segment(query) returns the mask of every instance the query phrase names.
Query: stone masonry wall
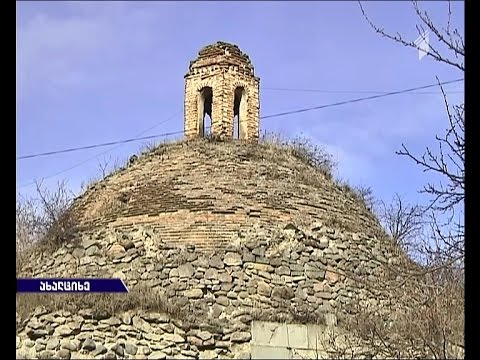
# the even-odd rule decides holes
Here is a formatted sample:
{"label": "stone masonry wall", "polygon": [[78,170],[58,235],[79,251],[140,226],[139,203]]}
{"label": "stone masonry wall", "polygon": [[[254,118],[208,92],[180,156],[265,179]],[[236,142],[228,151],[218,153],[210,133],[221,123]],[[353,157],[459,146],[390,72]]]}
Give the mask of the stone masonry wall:
{"label": "stone masonry wall", "polygon": [[17,350],[27,356],[40,356],[77,357],[82,354],[99,358],[162,358],[171,356],[196,358],[201,357],[245,358],[250,353],[251,323],[254,319],[288,322],[321,323],[335,327],[342,319],[344,306],[354,300],[365,308],[393,300],[386,294],[373,294],[360,283],[353,279],[352,274],[375,282],[382,279],[382,264],[396,261],[388,246],[362,233],[343,233],[318,223],[308,229],[302,230],[291,224],[273,231],[261,228],[256,228],[240,233],[238,239],[227,248],[206,254],[198,253],[193,246],[173,247],[162,242],[158,232],[151,228],[142,226],[131,232],[109,229],[83,234],[76,244],[69,244],[48,256],[39,254],[33,255],[21,276],[36,277],[118,277],[123,279],[130,291],[140,284],[161,293],[184,314],[189,314],[193,322],[183,322],[155,313],[146,315],[139,309],[123,314],[94,314],[88,309],[76,315],[40,310],[27,319],[22,319],[17,338]]}
{"label": "stone masonry wall", "polygon": [[227,43],[217,43],[200,50],[198,59],[190,63],[189,73],[185,76],[185,106],[184,110],[185,132],[186,138],[199,137],[199,126],[198,101],[200,91],[206,87],[211,87],[213,91],[212,118],[212,134],[224,139],[233,138],[234,126],[234,95],[236,87],[244,87],[246,94],[242,101],[247,101],[246,113],[240,118],[241,122],[246,124],[246,131],[244,139],[257,139],[259,130],[259,78],[254,76],[253,68],[248,57],[235,46]]}
{"label": "stone masonry wall", "polygon": [[233,358],[231,349],[235,349],[237,345],[249,340],[246,334],[229,330],[225,330],[205,324],[192,324],[173,319],[164,313],[126,312],[111,316],[104,314],[96,313],[91,309],[83,309],[76,314],[66,311],[49,311],[45,308],[38,307],[30,318],[23,321],[24,330],[17,335],[17,359],[45,359],[49,358],[64,359],[115,359],[119,358],[130,359],[213,359],[218,357]]}
{"label": "stone masonry wall", "polygon": [[330,327],[340,327],[351,303],[366,309],[390,304],[395,301],[390,295],[368,288],[365,283],[383,283],[385,265],[396,263],[401,255],[381,235],[377,221],[361,202],[336,184],[323,173],[303,163],[286,151],[238,142],[217,143],[201,140],[163,146],[131,162],[127,168],[94,185],[74,203],[72,210],[79,224],[74,238],[52,253],[36,252],[27,260],[18,277],[70,277],[122,278],[132,293],[126,297],[145,293],[145,302],[158,297],[173,310],[148,310],[135,302],[127,309],[106,312],[85,304],[79,311],[69,313],[56,302],[55,295],[44,295],[51,305],[17,319],[17,357],[36,358],[166,358],[250,358],[253,320],[283,323],[324,324]]}
{"label": "stone masonry wall", "polygon": [[348,346],[349,344],[344,342],[342,337],[346,335],[339,333],[339,329],[334,327],[315,324],[294,324],[270,322],[258,321],[253,321],[251,327],[252,337],[250,345],[251,359],[327,359],[338,358],[338,353],[332,353],[331,350],[335,348],[348,349],[349,357],[363,358],[361,351],[357,351],[357,357],[352,354],[352,347]]}

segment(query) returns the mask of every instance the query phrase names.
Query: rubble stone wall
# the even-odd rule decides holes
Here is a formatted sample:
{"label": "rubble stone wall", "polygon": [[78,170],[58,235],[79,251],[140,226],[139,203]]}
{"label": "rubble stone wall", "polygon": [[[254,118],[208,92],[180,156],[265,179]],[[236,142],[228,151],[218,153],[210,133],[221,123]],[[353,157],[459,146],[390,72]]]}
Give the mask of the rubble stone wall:
{"label": "rubble stone wall", "polygon": [[383,263],[393,262],[395,258],[380,242],[361,233],[341,233],[319,223],[308,229],[300,229],[290,224],[274,232],[260,228],[241,233],[237,242],[226,248],[206,254],[197,252],[193,246],[176,247],[163,243],[154,229],[142,226],[133,232],[123,232],[118,229],[102,230],[83,235],[76,245],[67,245],[48,257],[33,256],[21,275],[31,277],[92,277],[122,278],[130,290],[141,285],[158,291],[183,314],[189,314],[191,320],[185,321],[157,313],[145,313],[140,309],[120,314],[99,314],[87,309],[77,314],[39,310],[29,318],[23,320],[17,336],[17,348],[20,353],[42,357],[59,356],[94,356],[98,358],[142,358],[185,357],[226,358],[250,356],[252,350],[250,346],[252,321],[257,320],[294,323],[299,322],[337,326],[343,315],[342,308],[354,299],[364,307],[390,301],[387,294],[372,294],[351,276],[358,276],[369,280],[381,279]]}

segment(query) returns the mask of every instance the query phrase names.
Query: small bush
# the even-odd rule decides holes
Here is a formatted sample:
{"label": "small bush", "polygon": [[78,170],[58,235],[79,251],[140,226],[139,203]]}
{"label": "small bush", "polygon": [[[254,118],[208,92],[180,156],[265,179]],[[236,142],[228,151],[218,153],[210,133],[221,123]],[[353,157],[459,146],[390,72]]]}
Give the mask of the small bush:
{"label": "small bush", "polygon": [[326,175],[331,178],[333,172],[336,166],[336,162],[333,159],[332,155],[327,152],[322,146],[313,144],[311,140],[302,136],[298,136],[292,139],[289,139],[279,134],[271,133],[263,133],[259,140],[259,144],[262,146],[287,149],[291,155],[298,159],[303,163],[311,167],[321,171]]}
{"label": "small bush", "polygon": [[350,194],[354,198],[359,201],[364,205],[366,209],[370,210],[373,213],[375,209],[377,202],[376,198],[373,194],[373,190],[368,186],[358,185],[360,186],[353,186],[347,181],[339,179],[336,184],[344,191]]}
{"label": "small bush", "polygon": [[180,307],[171,299],[167,299],[163,293],[157,290],[142,285],[138,285],[130,289],[129,293],[121,294],[55,294],[55,296],[44,294],[17,294],[17,303],[16,310],[20,317],[23,319],[32,314],[35,308],[43,306],[51,311],[64,310],[74,313],[81,309],[91,309],[96,313],[105,313],[111,316],[122,312],[136,309],[137,310],[163,312],[177,316],[181,315]]}
{"label": "small bush", "polygon": [[291,148],[291,152],[294,156],[310,166],[321,169],[328,169],[328,173],[332,171],[335,165],[332,159],[332,156],[319,146],[312,143],[308,139],[300,137],[296,137],[287,144]]}
{"label": "small bush", "polygon": [[140,154],[146,154],[154,151],[159,145],[156,141],[151,141],[147,142],[144,142],[139,151]]}
{"label": "small bush", "polygon": [[70,208],[72,201],[72,197],[67,190],[64,182],[60,182],[54,191],[50,191],[44,188],[41,183],[37,183],[37,192],[38,198],[27,199],[23,198],[17,199],[16,210],[16,260],[17,274],[30,252],[34,250],[45,251],[53,251],[65,243],[73,239],[75,221],[74,216]]}

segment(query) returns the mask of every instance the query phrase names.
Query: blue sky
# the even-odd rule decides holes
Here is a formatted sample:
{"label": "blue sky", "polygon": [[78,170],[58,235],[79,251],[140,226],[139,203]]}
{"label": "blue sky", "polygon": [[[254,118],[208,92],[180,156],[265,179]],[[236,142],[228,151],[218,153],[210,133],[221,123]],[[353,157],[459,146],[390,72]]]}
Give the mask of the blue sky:
{"label": "blue sky", "polygon": [[[183,107],[184,75],[201,47],[219,40],[233,42],[249,55],[261,80],[261,116],[367,96],[364,91],[387,92],[435,83],[437,75],[442,82],[463,77],[463,73],[429,58],[418,59],[418,52],[382,38],[371,29],[363,17],[357,2],[120,2],[17,2],[17,156],[130,138],[183,130]],[[395,154],[402,142],[419,155],[426,145],[434,146],[434,134],[443,132],[447,125],[442,96],[436,87],[421,94],[405,94],[265,120],[260,124],[262,130],[278,132],[291,137],[302,134],[331,152],[339,164],[336,175],[355,185],[369,185],[380,199],[389,200],[396,191],[415,204],[427,200],[416,192],[431,177],[410,161]],[[82,183],[100,174],[99,162],[123,161],[140,149],[141,142],[17,161],[17,193],[29,196],[35,192],[31,180],[46,178],[44,183],[50,187],[63,178],[75,193]],[[365,2],[364,7],[375,23],[393,33],[398,32],[412,40],[417,38],[415,12],[410,2]],[[446,24],[448,7],[446,2],[425,2],[420,4],[440,26]],[[463,82],[445,86],[451,103],[463,102]],[[453,24],[463,31],[463,2],[452,2]],[[334,92],[273,91],[268,88],[320,89]]]}

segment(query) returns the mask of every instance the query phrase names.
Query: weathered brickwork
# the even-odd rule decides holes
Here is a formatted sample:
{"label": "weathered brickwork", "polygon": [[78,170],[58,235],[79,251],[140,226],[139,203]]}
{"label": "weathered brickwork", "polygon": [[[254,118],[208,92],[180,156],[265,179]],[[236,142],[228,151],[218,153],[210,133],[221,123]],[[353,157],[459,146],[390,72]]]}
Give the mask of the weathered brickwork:
{"label": "weathered brickwork", "polygon": [[[238,138],[246,140],[254,140],[258,138],[259,128],[259,78],[254,75],[254,69],[248,57],[235,45],[221,42],[201,48],[198,58],[190,63],[189,71],[185,76],[185,105],[184,109],[185,135],[188,139],[204,135],[203,121],[205,112],[209,113],[211,120],[211,134],[223,139],[234,138],[234,116],[238,115],[239,119]],[[211,100],[211,112],[208,104]],[[237,106],[237,114],[233,112]],[[206,93],[201,92],[208,88]],[[237,103],[235,100],[237,92]],[[205,99],[203,94],[207,94]]]}
{"label": "weathered brickwork", "polygon": [[[80,222],[86,227],[117,227],[126,228],[139,224],[151,224],[160,231],[163,241],[170,244],[193,244],[199,249],[211,250],[228,245],[236,236],[239,230],[259,225],[270,227],[289,222],[310,224],[316,221],[335,221],[353,230],[374,233],[378,228],[378,224],[372,215],[358,200],[326,178],[321,172],[301,163],[294,157],[288,154],[281,160],[283,152],[276,151],[272,154],[255,144],[245,144],[241,142],[228,142],[212,143],[202,139],[191,142],[175,144],[161,151],[142,156],[126,169],[98,184],[77,201],[75,206],[80,214]],[[276,157],[276,162],[264,161],[256,155]]]}
{"label": "weathered brickwork", "polygon": [[[72,239],[56,250],[32,253],[19,273],[19,277],[73,277],[122,278],[130,291],[122,303],[134,305],[120,311],[117,306],[102,310],[100,305],[84,305],[85,299],[79,300],[79,308],[68,312],[63,305],[55,306],[55,296],[47,296],[49,308],[40,308],[17,316],[17,358],[36,358],[155,359],[250,358],[263,349],[251,345],[253,320],[305,324],[320,323],[333,328],[340,326],[356,303],[361,311],[374,309],[383,315],[383,306],[399,300],[371,285],[391,281],[387,268],[405,259],[402,253],[383,237],[378,223],[362,202],[332,180],[326,173],[303,162],[287,148],[258,143],[197,139],[163,145],[129,163],[127,167],[97,183],[75,200],[72,211],[79,226]],[[170,310],[151,308],[152,303],[171,306]]]}

